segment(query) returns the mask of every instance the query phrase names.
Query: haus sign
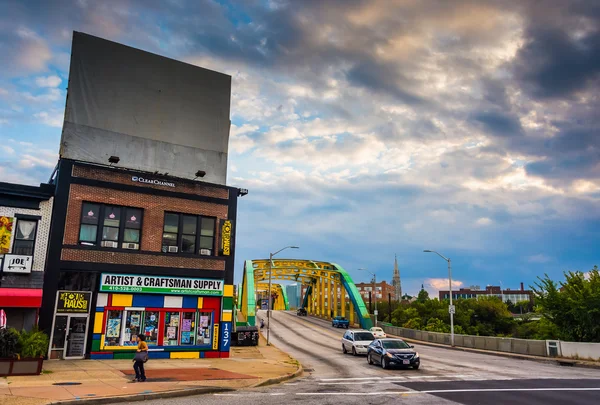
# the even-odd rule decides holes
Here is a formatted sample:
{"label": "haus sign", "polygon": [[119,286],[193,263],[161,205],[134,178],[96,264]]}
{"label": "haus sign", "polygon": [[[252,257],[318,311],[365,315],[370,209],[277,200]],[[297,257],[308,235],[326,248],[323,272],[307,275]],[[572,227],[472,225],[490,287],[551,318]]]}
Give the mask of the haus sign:
{"label": "haus sign", "polygon": [[59,291],[58,296],[56,313],[88,313],[90,306],[91,296],[91,292]]}
{"label": "haus sign", "polygon": [[156,185],[172,187],[176,187],[174,183],[156,179],[149,179],[137,176],[132,176],[131,180],[134,182],[141,183]]}
{"label": "haus sign", "polygon": [[3,271],[7,273],[17,273],[26,274],[31,273],[32,262],[33,260],[32,256],[15,255],[11,254],[6,254],[4,258]]}
{"label": "haus sign", "polygon": [[224,280],[220,279],[207,279],[176,277],[120,274],[102,273],[100,287],[100,292],[150,293],[159,294],[186,295],[222,296]]}

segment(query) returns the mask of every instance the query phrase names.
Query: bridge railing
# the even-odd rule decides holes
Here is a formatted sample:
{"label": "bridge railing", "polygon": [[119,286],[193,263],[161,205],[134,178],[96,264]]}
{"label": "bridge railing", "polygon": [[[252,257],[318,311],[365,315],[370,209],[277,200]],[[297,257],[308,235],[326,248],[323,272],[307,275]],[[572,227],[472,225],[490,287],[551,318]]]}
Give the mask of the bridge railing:
{"label": "bridge railing", "polygon": [[[556,340],[540,340],[494,337],[465,335],[455,334],[455,346],[460,347],[535,356],[550,357],[559,357],[586,360],[600,360],[600,343],[591,343],[567,342]],[[400,327],[383,325],[379,325],[387,334],[420,341],[446,345],[450,345],[450,334],[411,329]]]}

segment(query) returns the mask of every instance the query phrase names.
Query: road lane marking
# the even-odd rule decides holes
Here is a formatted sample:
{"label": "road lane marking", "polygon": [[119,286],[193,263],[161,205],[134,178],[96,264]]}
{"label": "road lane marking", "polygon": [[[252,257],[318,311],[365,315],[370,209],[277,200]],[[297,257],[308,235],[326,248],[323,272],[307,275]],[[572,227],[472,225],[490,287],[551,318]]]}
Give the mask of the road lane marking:
{"label": "road lane marking", "polygon": [[381,391],[379,392],[323,392],[319,393],[317,392],[297,393],[294,395],[305,396],[317,396],[321,395],[342,396],[371,396],[388,395],[392,395],[405,394],[411,391]]}
{"label": "road lane marking", "polygon": [[[354,385],[375,384],[391,384],[395,382],[393,381],[380,381],[377,380],[373,381],[358,381],[340,382],[336,382],[318,383],[318,385],[346,385],[350,384]],[[397,381],[400,382],[402,381]]]}
{"label": "road lane marking", "polygon": [[600,387],[577,387],[573,388],[563,387],[549,387],[545,388],[496,388],[468,389],[461,389],[439,390],[431,390],[419,391],[425,393],[451,393],[474,392],[525,392],[532,391],[532,392],[539,391],[600,391]]}
{"label": "road lane marking", "polygon": [[563,392],[574,391],[600,391],[600,387],[578,388],[566,388],[561,387],[557,388],[501,388],[479,389],[461,389],[439,390],[409,391],[390,391],[368,392],[315,392],[295,393],[295,395],[302,396],[366,396],[389,395],[408,395],[431,394],[453,393],[478,392],[530,392],[559,391]]}
{"label": "road lane marking", "polygon": [[317,380],[322,382],[329,381],[354,381],[369,380],[380,379],[380,377],[349,377],[347,378],[333,378],[321,379]]}

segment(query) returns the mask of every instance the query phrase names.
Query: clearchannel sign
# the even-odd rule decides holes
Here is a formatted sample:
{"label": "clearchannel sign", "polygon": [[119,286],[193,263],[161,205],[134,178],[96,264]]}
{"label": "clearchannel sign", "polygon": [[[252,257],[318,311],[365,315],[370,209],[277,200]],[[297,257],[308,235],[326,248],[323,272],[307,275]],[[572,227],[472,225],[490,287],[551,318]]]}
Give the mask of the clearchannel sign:
{"label": "clearchannel sign", "polygon": [[176,187],[175,184],[176,183],[164,181],[156,179],[148,179],[136,176],[132,176],[132,180],[133,182],[150,184],[164,186],[172,187]]}

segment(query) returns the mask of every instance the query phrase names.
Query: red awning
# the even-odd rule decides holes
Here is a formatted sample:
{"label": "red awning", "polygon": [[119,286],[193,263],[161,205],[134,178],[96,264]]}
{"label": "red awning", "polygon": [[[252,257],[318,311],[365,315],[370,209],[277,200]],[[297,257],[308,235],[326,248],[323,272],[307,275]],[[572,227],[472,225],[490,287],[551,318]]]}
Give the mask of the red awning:
{"label": "red awning", "polygon": [[0,307],[22,307],[37,308],[41,307],[42,299],[42,289],[29,289],[7,288],[0,288]]}

